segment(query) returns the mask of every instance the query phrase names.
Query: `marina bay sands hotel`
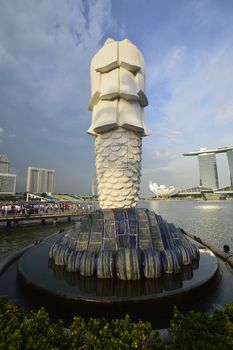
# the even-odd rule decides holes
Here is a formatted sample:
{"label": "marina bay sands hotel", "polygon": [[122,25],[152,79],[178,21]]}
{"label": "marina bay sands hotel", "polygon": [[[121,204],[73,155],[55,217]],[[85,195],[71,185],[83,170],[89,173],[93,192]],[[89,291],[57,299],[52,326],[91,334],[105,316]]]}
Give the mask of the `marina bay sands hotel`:
{"label": "marina bay sands hotel", "polygon": [[212,149],[202,148],[199,150],[186,153],[182,154],[185,156],[197,156],[198,158],[200,174],[200,186],[207,188],[214,190],[212,191],[219,189],[218,173],[217,168],[216,158],[216,154],[221,153],[226,153],[228,161],[230,174],[230,186],[233,187],[233,147],[224,147]]}

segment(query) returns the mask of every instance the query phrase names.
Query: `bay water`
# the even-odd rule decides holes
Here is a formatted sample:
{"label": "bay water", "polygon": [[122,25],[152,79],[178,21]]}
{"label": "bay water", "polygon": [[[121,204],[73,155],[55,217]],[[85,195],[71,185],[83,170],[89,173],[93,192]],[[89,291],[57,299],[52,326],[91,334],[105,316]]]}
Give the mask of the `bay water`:
{"label": "bay water", "polygon": [[[224,244],[228,244],[233,253],[233,200],[214,201],[162,200],[152,200],[144,202],[140,201],[138,207],[147,208],[156,212],[169,222],[173,222],[177,226],[199,237],[205,241],[210,242],[212,246],[222,249]],[[28,222],[27,224],[20,223],[19,225],[8,228],[1,223],[0,230],[0,262],[4,261],[8,256],[36,241],[43,239],[61,230],[71,227],[75,223],[59,222],[55,224],[50,223],[40,224],[32,224]],[[233,301],[233,269],[227,263],[220,261],[219,265],[220,269],[221,280],[218,286],[209,296],[208,304],[204,303],[200,310],[206,311],[210,311],[217,307],[221,307],[226,304]],[[96,202],[95,204],[95,209],[99,208]]]}
{"label": "bay water", "polygon": [[205,241],[211,243],[211,245],[222,249],[223,245],[226,244],[230,246],[232,253],[233,251],[233,200],[192,201],[188,200],[183,201],[179,200],[164,201],[162,200],[153,200],[155,201],[141,202],[139,205],[154,211],[162,216],[166,220],[169,222],[173,222],[177,227],[181,227],[186,231],[191,233],[199,237]]}
{"label": "bay water", "polygon": [[[186,231],[191,233],[210,243],[221,250],[224,244],[229,245],[233,253],[233,200],[204,201],[178,200],[150,200],[152,201],[139,202],[138,206],[152,210],[161,215],[166,221],[174,223],[177,227],[181,227]],[[70,226],[73,223],[61,222],[56,224],[48,223],[43,225],[39,224],[21,224],[8,228],[2,223],[0,227],[0,262],[12,253],[38,240],[46,237]]]}

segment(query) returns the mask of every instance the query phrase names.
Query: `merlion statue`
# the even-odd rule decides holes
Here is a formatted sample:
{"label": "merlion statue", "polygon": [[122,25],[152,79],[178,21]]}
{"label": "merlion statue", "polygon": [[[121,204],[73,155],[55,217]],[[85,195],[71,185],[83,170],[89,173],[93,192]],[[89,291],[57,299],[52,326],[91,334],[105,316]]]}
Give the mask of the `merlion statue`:
{"label": "merlion statue", "polygon": [[74,272],[83,276],[96,276],[101,279],[138,280],[142,278],[157,279],[164,273],[169,274],[179,273],[184,265],[191,265],[198,257],[198,248],[187,240],[181,232],[172,224],[168,223],[159,215],[145,208],[135,208],[138,196],[140,178],[141,146],[142,136],[147,135],[143,114],[143,109],[148,103],[144,90],[144,62],[143,57],[139,50],[128,39],[118,42],[109,38],[91,61],[91,78],[92,90],[89,108],[92,112],[92,122],[88,132],[96,137],[95,143],[97,180],[100,204],[100,209],[83,216],[79,223],[50,247],[49,256],[56,266],[65,266],[66,271]]}
{"label": "merlion statue", "polygon": [[143,112],[148,103],[144,90],[144,75],[145,73],[143,56],[136,46],[127,39],[119,42],[109,38],[93,58],[91,64],[91,96],[88,109],[92,111],[92,122],[88,132],[96,137],[95,143],[97,182],[100,205],[100,209],[117,208],[127,208],[136,206],[138,198],[141,170],[141,139],[148,134],[145,125]]}

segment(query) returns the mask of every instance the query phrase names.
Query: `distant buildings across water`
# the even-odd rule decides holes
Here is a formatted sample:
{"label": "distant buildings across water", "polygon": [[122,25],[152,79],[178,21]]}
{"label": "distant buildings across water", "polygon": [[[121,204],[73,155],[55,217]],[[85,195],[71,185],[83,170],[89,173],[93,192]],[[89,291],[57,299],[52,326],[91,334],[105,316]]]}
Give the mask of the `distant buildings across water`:
{"label": "distant buildings across water", "polygon": [[[167,194],[160,197],[200,197],[200,196],[208,198],[220,198],[233,195],[233,146],[231,147],[224,147],[211,149],[203,148],[199,150],[186,153],[182,154],[185,156],[197,156],[198,160],[200,176],[200,181],[198,186],[192,188],[188,188],[177,191],[169,191],[169,189],[164,186],[163,192]],[[226,153],[227,155],[230,177],[230,185],[226,187],[220,188],[219,185],[218,172],[216,158],[217,153]],[[151,181],[149,184],[151,191],[157,195],[158,189],[162,186],[157,186],[157,188],[154,187]]]}
{"label": "distant buildings across water", "polygon": [[199,165],[200,177],[200,186],[204,188],[210,189],[213,191],[219,190],[219,183],[216,156],[217,153],[226,153],[227,155],[230,174],[230,186],[233,187],[233,147],[223,147],[221,148],[216,148],[212,149],[202,148],[199,150],[186,153],[182,154],[185,156],[197,156]]}
{"label": "distant buildings across water", "polygon": [[[180,190],[171,186],[167,189],[166,186],[157,186],[157,189],[152,188],[152,183],[149,185],[151,190],[156,196],[176,196],[180,197],[187,196],[194,196],[205,193],[210,193],[222,195],[233,195],[233,146],[231,147],[212,148],[212,149],[202,148],[198,150],[189,152],[182,154],[185,156],[197,156],[198,160],[200,175],[200,179],[199,186]],[[29,166],[27,171],[26,186],[26,192],[34,194],[48,193],[55,193],[55,170],[30,166]],[[10,174],[10,163],[6,155],[0,154],[0,195],[15,195],[16,189],[16,174]],[[221,189],[219,186],[218,171],[217,167],[216,156],[219,153],[226,153],[228,162],[230,177],[230,185]],[[94,197],[94,189],[92,195]],[[158,188],[160,194],[158,195]]]}
{"label": "distant buildings across water", "polygon": [[15,195],[16,187],[16,175],[14,174],[9,173],[10,165],[10,163],[6,155],[0,155],[0,194],[7,195]]}
{"label": "distant buildings across water", "polygon": [[29,166],[31,167],[28,167],[27,175],[26,188],[26,192],[39,193],[54,193],[55,191],[55,170],[42,168],[33,167]]}
{"label": "distant buildings across water", "polygon": [[[26,188],[26,192],[37,193],[55,193],[55,170],[35,167],[29,166],[27,171]],[[10,173],[10,163],[6,155],[0,154],[0,195],[15,195],[16,191],[16,174]]]}

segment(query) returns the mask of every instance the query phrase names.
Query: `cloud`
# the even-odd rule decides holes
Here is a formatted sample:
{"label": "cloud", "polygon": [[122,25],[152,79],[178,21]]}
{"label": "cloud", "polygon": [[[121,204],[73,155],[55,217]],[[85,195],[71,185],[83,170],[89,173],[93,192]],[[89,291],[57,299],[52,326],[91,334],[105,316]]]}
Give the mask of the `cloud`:
{"label": "cloud", "polygon": [[169,161],[173,159],[174,159],[175,155],[172,151],[164,149],[159,149],[161,150],[156,150],[152,153],[152,157],[156,158],[157,159],[169,160]]}
{"label": "cloud", "polygon": [[[209,145],[212,141],[214,147],[213,133],[221,132],[221,123],[225,126],[232,127],[233,113],[232,97],[233,85],[233,67],[232,63],[233,59],[233,49],[231,45],[225,42],[224,45],[220,46],[213,51],[201,50],[192,50],[191,52],[182,48],[180,51],[182,58],[180,57],[177,64],[169,65],[167,69],[163,62],[158,69],[156,90],[158,94],[157,98],[160,102],[159,106],[154,106],[155,114],[157,114],[158,125],[164,124],[170,128],[161,128],[156,132],[158,136],[174,139],[173,141],[199,144],[204,147]],[[166,86],[167,95],[165,100],[160,94],[159,86]],[[152,130],[155,129],[155,122],[152,126]]]}
{"label": "cloud", "polygon": [[162,83],[166,80],[170,80],[177,76],[179,76],[182,71],[182,67],[184,59],[187,49],[185,46],[175,46],[170,48],[168,52],[164,55],[161,62],[148,66],[148,71],[147,82],[149,90],[156,88],[158,84]]}
{"label": "cloud", "polygon": [[155,151],[151,153],[150,161],[143,167],[142,172],[144,174],[157,174],[157,176],[162,174],[170,174],[170,172],[174,170],[175,165],[176,161],[180,158],[177,154],[171,151],[167,150],[160,149]]}
{"label": "cloud", "polygon": [[[1,126],[0,129],[0,142],[3,142],[4,135],[6,135],[6,129],[5,131]],[[9,134],[7,134],[7,137],[10,138],[14,138],[17,136],[15,134],[11,133]]]}
{"label": "cloud", "polygon": [[151,135],[159,136],[159,137],[170,140],[173,143],[181,143],[183,142],[182,137],[182,135],[180,131],[172,130],[167,129],[169,128],[158,128],[158,130],[156,131],[151,131]]}
{"label": "cloud", "polygon": [[233,103],[231,100],[230,102],[226,107],[225,105],[222,109],[218,110],[214,118],[217,123],[227,123],[233,121]]}
{"label": "cloud", "polygon": [[91,57],[97,50],[106,30],[110,28],[112,24],[110,15],[111,5],[110,1],[106,0],[84,2],[80,1],[59,1],[59,6],[52,0],[43,1],[19,2],[10,0],[2,2],[0,18],[0,33],[1,49],[0,70],[4,84],[3,99],[8,102],[4,103],[5,110],[9,108],[9,100],[13,99],[20,109],[24,121],[28,121],[24,128],[32,128],[30,121],[34,119],[35,123],[49,128],[53,122],[53,131],[75,126],[80,122],[86,126],[87,113],[86,108],[89,96],[89,65]]}
{"label": "cloud", "polygon": [[[19,170],[19,176],[24,179],[25,169],[30,164],[51,167],[58,169],[57,183],[66,191],[72,192],[71,186],[75,189],[79,182],[83,192],[89,188],[87,173],[93,176],[89,161],[93,139],[85,134],[91,121],[91,114],[87,109],[90,91],[90,81],[89,72],[90,60],[99,48],[109,32],[114,36],[118,32],[123,32],[123,27],[111,16],[111,0],[89,0],[85,1],[77,0],[34,0],[30,1],[4,0],[1,3],[0,20],[0,77],[1,81],[0,90],[1,120],[8,136],[3,138],[3,133],[0,133],[0,140],[13,166]],[[68,175],[65,169],[69,169],[74,175],[68,185],[62,179]],[[10,141],[17,134],[17,153]],[[89,164],[84,164],[83,158]],[[81,170],[79,164],[83,164]]]}
{"label": "cloud", "polygon": [[[199,169],[196,157],[182,157],[183,152],[206,147],[220,147],[232,145],[233,115],[232,95],[233,87],[233,50],[231,33],[233,29],[232,12],[230,7],[216,1],[203,0],[192,2],[183,2],[177,12],[178,19],[173,18],[169,25],[163,26],[161,31],[153,36],[153,40],[149,41],[150,47],[147,53],[147,86],[150,108],[145,109],[148,127],[151,132],[150,140],[145,140],[146,146],[144,146],[146,158],[144,162],[145,172],[143,172],[144,179],[150,180],[147,174],[156,182],[170,184],[183,188],[198,185],[199,181]],[[151,155],[162,149],[166,150],[162,156],[154,159]],[[174,153],[174,159],[166,159],[166,151]],[[229,185],[228,173],[224,172],[223,182]],[[164,155],[164,163],[160,162]]]}

